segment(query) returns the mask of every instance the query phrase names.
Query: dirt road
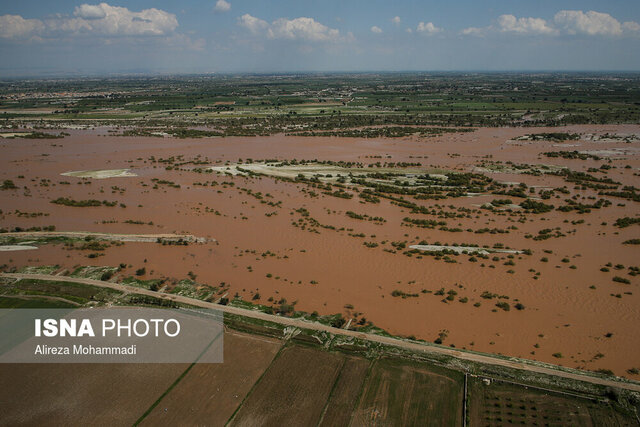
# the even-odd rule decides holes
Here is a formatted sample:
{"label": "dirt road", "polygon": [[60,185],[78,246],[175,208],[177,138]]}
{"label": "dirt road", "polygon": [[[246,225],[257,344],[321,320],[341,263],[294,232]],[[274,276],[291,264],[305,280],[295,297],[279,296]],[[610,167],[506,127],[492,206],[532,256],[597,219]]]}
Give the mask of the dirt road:
{"label": "dirt road", "polygon": [[485,364],[505,367],[592,383],[605,386],[616,387],[640,392],[640,383],[634,382],[625,382],[593,376],[576,370],[569,372],[558,369],[528,363],[524,360],[520,361],[511,361],[488,355],[479,354],[466,351],[409,341],[388,337],[337,328],[306,320],[290,318],[267,314],[263,312],[216,304],[182,296],[161,293],[130,286],[90,279],[38,274],[6,273],[0,273],[0,277],[68,282],[77,283],[113,289],[121,291],[146,295],[209,309],[217,309],[223,312],[267,321],[295,327],[327,332],[332,334],[353,337],[418,352],[442,354],[464,360]]}
{"label": "dirt road", "polygon": [[90,237],[99,240],[131,242],[148,242],[155,243],[159,239],[165,241],[181,241],[197,243],[204,243],[208,241],[215,241],[215,239],[209,239],[201,237],[197,237],[192,235],[170,234],[117,234],[89,232],[10,232],[8,233],[2,233],[1,237],[32,238],[46,237],[53,238],[57,237],[74,238],[81,238]]}

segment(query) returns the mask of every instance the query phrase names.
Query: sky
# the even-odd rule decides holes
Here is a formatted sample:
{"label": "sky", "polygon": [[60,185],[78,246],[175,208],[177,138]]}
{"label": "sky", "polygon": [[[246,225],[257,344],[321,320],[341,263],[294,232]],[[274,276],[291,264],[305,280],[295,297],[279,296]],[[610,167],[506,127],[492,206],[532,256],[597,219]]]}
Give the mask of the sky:
{"label": "sky", "polygon": [[99,3],[65,0],[0,0],[0,77],[76,76],[138,74],[270,73],[279,72],[446,71],[640,71],[640,0],[585,1],[567,0],[315,0],[154,0],[110,1]]}

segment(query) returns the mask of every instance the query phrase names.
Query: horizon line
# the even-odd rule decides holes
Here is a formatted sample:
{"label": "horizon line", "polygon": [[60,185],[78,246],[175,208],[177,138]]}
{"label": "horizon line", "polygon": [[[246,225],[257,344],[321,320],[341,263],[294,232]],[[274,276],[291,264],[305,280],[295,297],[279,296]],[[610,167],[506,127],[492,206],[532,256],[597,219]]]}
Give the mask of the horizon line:
{"label": "horizon line", "polygon": [[640,70],[599,70],[577,69],[554,70],[544,69],[516,69],[494,70],[479,69],[457,70],[359,70],[343,70],[325,71],[313,70],[269,71],[215,71],[185,72],[149,71],[91,72],[69,72],[33,74],[20,77],[19,73],[3,75],[0,68],[0,80],[16,80],[69,79],[114,78],[129,78],[136,77],[140,78],[161,77],[203,77],[226,76],[276,76],[299,75],[340,75],[379,74],[383,75],[404,74],[484,74],[488,75],[495,74],[579,74],[618,75],[640,74]]}

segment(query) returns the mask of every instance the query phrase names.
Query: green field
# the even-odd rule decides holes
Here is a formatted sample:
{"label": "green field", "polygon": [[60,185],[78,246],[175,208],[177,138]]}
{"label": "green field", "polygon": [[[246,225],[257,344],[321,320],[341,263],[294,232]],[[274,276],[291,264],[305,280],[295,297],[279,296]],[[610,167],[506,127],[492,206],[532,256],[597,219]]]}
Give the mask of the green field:
{"label": "green field", "polygon": [[403,360],[382,358],[373,365],[363,389],[360,402],[352,420],[355,425],[390,425],[395,424],[407,426],[458,426],[462,420],[462,389],[461,385],[462,375],[457,372]]}
{"label": "green field", "polygon": [[[256,135],[286,132],[301,126],[310,131],[326,131],[375,125],[434,125],[457,126],[554,125],[597,123],[637,123],[640,116],[640,76],[630,73],[614,75],[594,73],[538,74],[514,73],[411,73],[365,74],[307,74],[283,76],[198,76],[168,78],[163,80],[142,78],[120,79],[64,80],[49,82],[50,96],[21,96],[40,88],[37,81],[0,82],[0,112],[0,117],[16,124],[40,118],[58,123],[115,124],[126,126],[124,134],[151,135],[155,132],[165,132],[180,137],[200,137],[208,135]],[[54,92],[69,92],[76,95],[61,102]]]}
{"label": "green field", "polygon": [[36,297],[32,298],[9,297],[5,296],[0,296],[0,308],[4,309],[21,308],[35,309],[46,308],[70,308],[77,307],[73,304],[62,301]]}
{"label": "green field", "polygon": [[9,280],[3,280],[4,284],[0,285],[0,294],[6,296],[19,295],[60,297],[74,303],[81,304],[85,304],[91,301],[100,303],[101,302],[111,301],[122,294],[121,292],[111,289],[92,286],[69,282],[47,281],[31,279],[23,279],[14,282]]}

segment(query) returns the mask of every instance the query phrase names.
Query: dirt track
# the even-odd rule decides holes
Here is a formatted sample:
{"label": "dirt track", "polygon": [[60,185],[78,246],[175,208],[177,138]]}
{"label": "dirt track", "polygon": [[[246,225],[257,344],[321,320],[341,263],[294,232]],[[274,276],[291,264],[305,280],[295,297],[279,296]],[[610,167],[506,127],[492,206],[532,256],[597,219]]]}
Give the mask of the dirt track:
{"label": "dirt track", "polygon": [[223,312],[277,323],[285,325],[327,332],[333,334],[354,337],[414,351],[421,351],[427,353],[436,353],[484,364],[500,366],[571,379],[606,386],[616,387],[640,392],[640,383],[632,382],[622,382],[579,373],[579,371],[569,372],[549,367],[530,364],[525,361],[517,362],[480,354],[443,347],[406,341],[394,338],[336,328],[325,325],[319,323],[267,314],[262,312],[221,305],[177,295],[164,294],[135,287],[89,279],[37,274],[7,273],[0,273],[0,277],[43,280],[78,283],[107,288],[167,299],[177,302],[210,309],[217,309]]}
{"label": "dirt track", "polygon": [[166,241],[176,241],[180,240],[188,242],[201,243],[209,241],[214,241],[214,239],[210,239],[198,237],[191,235],[169,234],[116,234],[106,233],[84,232],[11,232],[0,235],[7,237],[32,238],[45,237],[56,237],[79,238],[91,237],[98,240],[118,241],[127,242],[143,242],[141,243],[151,242],[155,243],[160,239]]}

